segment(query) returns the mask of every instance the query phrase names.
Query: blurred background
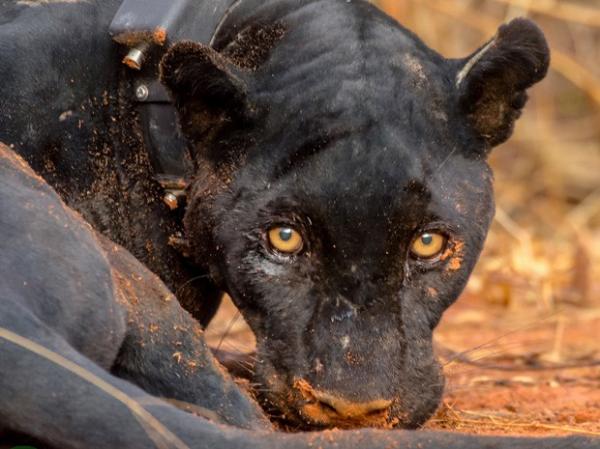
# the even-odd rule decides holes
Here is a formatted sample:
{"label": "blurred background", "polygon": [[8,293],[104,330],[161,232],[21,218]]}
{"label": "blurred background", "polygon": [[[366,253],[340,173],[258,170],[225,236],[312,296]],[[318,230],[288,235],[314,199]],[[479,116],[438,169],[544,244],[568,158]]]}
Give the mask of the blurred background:
{"label": "blurred background", "polygon": [[[373,2],[423,39],[428,45],[447,57],[466,57],[494,35],[499,25],[517,16],[529,16],[543,28],[552,49],[552,62],[549,77],[530,91],[530,100],[511,140],[493,151],[490,161],[495,173],[497,213],[481,260],[461,300],[449,310],[436,333],[436,343],[448,380],[445,402],[428,426],[480,433],[585,433],[600,434],[600,0],[379,0]],[[212,345],[235,351],[252,351],[252,338],[236,310],[227,302],[207,333]]]}

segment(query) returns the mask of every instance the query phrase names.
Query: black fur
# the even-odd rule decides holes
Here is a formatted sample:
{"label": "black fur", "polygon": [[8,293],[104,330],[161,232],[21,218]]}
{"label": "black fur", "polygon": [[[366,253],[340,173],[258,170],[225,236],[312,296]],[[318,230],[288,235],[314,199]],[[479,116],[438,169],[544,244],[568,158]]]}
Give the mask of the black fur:
{"label": "black fur", "polygon": [[[335,449],[365,448],[474,449],[483,447],[480,437],[445,433],[364,431],[287,435],[256,429],[269,429],[257,407],[218,369],[204,343],[201,330],[160,281],[125,250],[97,234],[78,214],[68,208],[45,182],[31,171],[25,162],[0,144],[0,228],[3,237],[0,245],[0,449],[30,444],[41,449],[187,448],[228,449],[246,448]],[[598,448],[596,442],[584,438],[552,439],[513,439],[488,437],[484,447],[519,449]],[[167,402],[168,398],[186,402],[184,411]],[[254,430],[223,426],[218,422],[227,422]],[[143,390],[121,377],[135,381]]]}
{"label": "black fur", "polygon": [[515,121],[518,119],[527,100],[526,90],[546,76],[550,61],[550,52],[542,31],[531,21],[524,19],[516,19],[507,24],[501,26],[493,39],[469,58],[460,61],[463,68],[472,58],[477,57],[476,62],[466,75],[459,86],[460,105],[471,121],[474,128],[486,142],[489,149],[507,140],[512,133]]}
{"label": "black fur", "polygon": [[246,97],[246,86],[233,72],[233,66],[221,55],[209,47],[197,45],[191,42],[182,42],[175,45],[166,57],[161,62],[161,72],[163,81],[174,89],[186,93],[184,98],[178,98],[176,104],[181,112],[181,128],[191,137],[197,139],[206,139],[217,133],[230,131],[226,124],[233,122],[239,124],[247,119],[250,113]]}
{"label": "black fur", "polygon": [[[489,168],[482,156],[509,133],[517,114],[510,109],[497,125],[489,121],[489,109],[524,106],[514,98],[545,75],[549,53],[542,34],[530,21],[518,20],[501,28],[494,43],[470,69],[465,78],[457,84],[458,71],[471,60],[449,61],[427,48],[418,38],[367,3],[332,1],[285,1],[262,3],[244,2],[229,17],[214,41],[214,49],[190,43],[173,46],[163,60],[161,73],[186,123],[200,93],[224,83],[229,86],[232,72],[238,81],[218,103],[222,115],[229,117],[228,126],[209,136],[190,133],[200,162],[190,193],[185,225],[196,261],[211,272],[224,290],[229,292],[258,337],[258,360],[255,382],[261,383],[263,404],[288,422],[302,426],[329,425],[306,413],[307,394],[297,387],[299,381],[348,401],[363,403],[380,399],[392,400],[387,423],[410,428],[422,424],[436,410],[444,384],[432,351],[431,335],[444,310],[458,297],[480,253],[494,209]],[[271,27],[276,24],[284,30],[260,65],[249,70],[228,59],[228,51],[249,27]],[[305,238],[305,251],[289,259],[272,254],[265,239],[269,227],[280,224],[294,226]],[[437,230],[450,238],[446,255],[434,264],[416,261],[408,254],[413,238],[425,230]],[[252,121],[235,119],[237,111],[252,111]],[[213,60],[216,70],[204,66]]]}
{"label": "black fur", "polygon": [[[522,91],[541,77],[548,54],[542,36],[530,22],[515,22],[500,30],[495,42],[457,85],[457,77],[468,61],[449,61],[425,46],[418,38],[366,2],[338,0],[245,0],[230,10],[210,45],[186,42],[174,46],[163,59],[161,74],[180,111],[182,127],[194,145],[194,168],[184,223],[195,265],[189,263],[167,246],[167,237],[180,227],[179,218],[160,208],[159,193],[139,138],[127,82],[120,78],[115,51],[101,36],[117,2],[3,6],[0,55],[3,75],[0,133],[98,230],[126,247],[171,285],[185,305],[206,320],[221,290],[229,292],[258,336],[257,380],[263,404],[282,420],[299,427],[358,426],[416,427],[436,409],[444,383],[432,352],[431,335],[443,313],[458,297],[479,255],[493,212],[491,173],[484,159],[490,146],[504,139],[523,102]],[[172,302],[164,306],[166,288],[125,251],[93,233],[72,233],[69,226],[49,239],[38,227],[19,253],[11,240],[5,243],[13,261],[28,253],[41,278],[35,292],[18,283],[11,262],[2,267],[2,285],[6,287],[2,324],[76,361],[122,389],[150,401],[147,393],[184,399],[210,408],[228,422],[249,427],[262,424],[252,404],[219,373],[203,345],[199,327]],[[3,343],[11,362],[0,364],[4,374],[20,357],[31,371],[48,373],[33,377],[33,388],[25,388],[21,378],[0,377],[0,397],[33,392],[32,422],[12,401],[4,399],[0,423],[11,430],[29,433],[61,447],[144,447],[148,440],[123,409],[103,402],[97,390]],[[276,436],[220,429],[162,404],[151,409],[186,442],[204,447],[336,446],[324,436]],[[364,433],[340,433],[338,446],[465,447],[536,447],[539,442],[423,433]],[[304,236],[304,250],[290,258],[274,252],[265,238],[271,225],[293,226]],[[436,231],[448,236],[448,247],[436,261],[420,261],[409,255],[410,242],[423,231]],[[364,405],[391,401],[390,408],[328,420],[308,411],[318,407],[322,416],[332,413],[317,392],[363,411]],[[100,61],[85,60],[63,24],[82,19],[86,45],[97,46]],[[41,180],[37,189],[24,193],[34,206],[50,203],[67,210]],[[16,186],[0,189],[8,211],[23,206],[10,198],[23,180],[17,177]],[[542,441],[548,448],[570,444],[593,448],[592,439]],[[489,120],[487,110],[497,104],[513,108],[498,121]],[[88,345],[90,329],[111,341],[100,346]],[[87,308],[99,301],[98,311],[83,313],[77,306],[82,291]],[[186,294],[180,291],[192,274],[203,280]],[[74,261],[55,256],[66,240]],[[55,409],[68,418],[54,426],[49,410]],[[22,56],[34,51],[47,66],[41,67]],[[1,224],[15,232],[30,217]],[[198,372],[180,367],[179,361],[200,363]],[[131,289],[121,289],[132,278],[145,280]],[[53,396],[74,387],[78,395]],[[515,62],[516,66],[499,65],[501,58]],[[52,60],[43,59],[47,50],[56,52]],[[23,266],[19,273],[38,279]],[[45,379],[57,379],[46,391]],[[41,97],[46,107],[32,107]],[[143,387],[145,394],[122,379]],[[77,291],[69,287],[80,279]]]}
{"label": "black fur", "polygon": [[[125,247],[161,278],[194,316],[206,324],[212,316],[221,296],[210,280],[169,245],[169,238],[181,232],[181,215],[170,211],[161,200],[161,188],[154,177],[147,150],[143,145],[143,132],[135,105],[135,87],[128,68],[121,64],[122,50],[109,38],[108,27],[119,5],[120,0],[92,0],[65,2],[21,2],[11,0],[0,3],[0,141],[10,145],[29,162],[34,169],[56,189],[69,206],[74,208],[101,233]],[[205,30],[208,40],[226,7],[227,0],[214,5],[204,1],[198,4],[199,28]]]}

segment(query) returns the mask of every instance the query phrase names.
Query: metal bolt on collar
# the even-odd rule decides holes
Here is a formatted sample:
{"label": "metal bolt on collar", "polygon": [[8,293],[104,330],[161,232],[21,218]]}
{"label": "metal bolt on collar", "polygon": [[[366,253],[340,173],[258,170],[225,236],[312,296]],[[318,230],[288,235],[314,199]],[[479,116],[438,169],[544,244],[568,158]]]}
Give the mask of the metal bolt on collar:
{"label": "metal bolt on collar", "polygon": [[170,192],[169,192],[165,194],[163,198],[163,202],[172,210],[174,210],[178,208],[178,200],[176,195]]}
{"label": "metal bolt on collar", "polygon": [[144,53],[147,48],[147,44],[141,44],[134,48],[130,49],[130,50],[123,60],[123,63],[132,69],[140,70],[144,61],[145,55]]}
{"label": "metal bolt on collar", "polygon": [[135,94],[137,100],[142,101],[146,100],[148,98],[149,94],[149,90],[147,86],[143,84],[140,85],[136,87]]}

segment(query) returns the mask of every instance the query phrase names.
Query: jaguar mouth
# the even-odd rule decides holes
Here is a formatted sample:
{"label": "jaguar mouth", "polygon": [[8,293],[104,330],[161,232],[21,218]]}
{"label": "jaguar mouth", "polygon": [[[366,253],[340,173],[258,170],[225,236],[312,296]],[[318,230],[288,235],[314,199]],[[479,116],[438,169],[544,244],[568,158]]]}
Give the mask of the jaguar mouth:
{"label": "jaguar mouth", "polygon": [[298,409],[299,413],[303,419],[312,425],[323,427],[334,427],[348,429],[365,427],[392,428],[399,422],[398,418],[391,418],[391,412],[392,400],[384,399],[378,399],[365,402],[354,402],[333,393],[318,390],[311,386],[309,382],[304,379],[296,379],[292,387],[302,399],[302,404]]}

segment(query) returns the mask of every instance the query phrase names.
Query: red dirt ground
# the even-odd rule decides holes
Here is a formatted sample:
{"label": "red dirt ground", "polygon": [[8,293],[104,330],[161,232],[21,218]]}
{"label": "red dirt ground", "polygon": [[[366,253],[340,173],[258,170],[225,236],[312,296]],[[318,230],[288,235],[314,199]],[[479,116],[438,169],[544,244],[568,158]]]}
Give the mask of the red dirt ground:
{"label": "red dirt ground", "polygon": [[[535,310],[516,310],[479,304],[476,299],[468,296],[463,298],[447,312],[436,334],[436,344],[447,378],[446,394],[438,413],[427,423],[426,428],[445,429],[477,434],[559,435],[578,433],[600,436],[600,361],[600,344],[600,311],[596,310],[570,308],[550,314]],[[227,300],[207,332],[207,338],[211,346],[232,351],[251,352],[254,346],[253,336],[231,303]]]}

